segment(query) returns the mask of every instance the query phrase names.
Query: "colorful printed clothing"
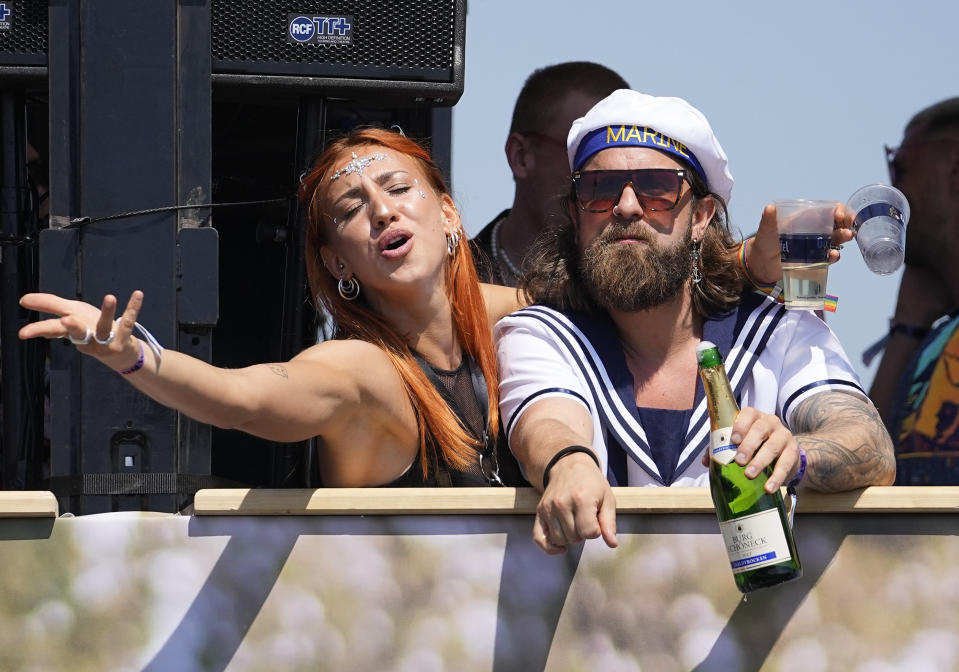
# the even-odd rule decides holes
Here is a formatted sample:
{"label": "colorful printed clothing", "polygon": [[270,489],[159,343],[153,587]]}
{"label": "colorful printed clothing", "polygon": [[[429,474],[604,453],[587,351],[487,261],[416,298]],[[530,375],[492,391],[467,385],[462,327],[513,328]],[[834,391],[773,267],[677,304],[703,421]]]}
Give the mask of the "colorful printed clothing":
{"label": "colorful printed clothing", "polygon": [[891,434],[896,445],[897,465],[896,485],[959,485],[959,310],[939,322],[922,343],[899,384],[892,405]]}
{"label": "colorful printed clothing", "polygon": [[[520,416],[535,402],[552,396],[574,399],[589,409],[594,425],[593,447],[612,485],[661,485],[698,486],[708,484],[708,471],[699,460],[708,442],[710,426],[702,386],[698,385],[693,409],[686,411],[636,408],[634,386],[614,323],[605,315],[566,314],[541,306],[531,306],[500,320],[494,331],[499,353],[501,412],[508,438]],[[764,295],[750,293],[736,309],[704,323],[704,339],[719,345],[737,402],[780,417],[788,425],[792,412],[800,402],[819,392],[841,390],[866,398],[857,375],[834,334],[825,323],[809,311],[789,311]]]}

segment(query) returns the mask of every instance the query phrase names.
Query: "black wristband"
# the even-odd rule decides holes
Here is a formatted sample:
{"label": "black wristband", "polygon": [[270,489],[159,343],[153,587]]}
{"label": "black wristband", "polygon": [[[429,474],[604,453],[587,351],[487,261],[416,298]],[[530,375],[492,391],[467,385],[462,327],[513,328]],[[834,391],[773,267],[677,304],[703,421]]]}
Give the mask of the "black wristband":
{"label": "black wristband", "polygon": [[601,468],[598,458],[592,450],[582,445],[572,445],[564,448],[557,452],[548,462],[544,470],[542,479],[543,483],[543,489],[545,490],[548,484],[550,471],[559,460],[568,455],[575,453],[584,453],[589,455],[596,464],[597,468]]}
{"label": "black wristband", "polygon": [[900,333],[910,338],[921,340],[928,334],[930,328],[898,322],[891,320],[890,323],[889,334],[890,336],[896,333]]}

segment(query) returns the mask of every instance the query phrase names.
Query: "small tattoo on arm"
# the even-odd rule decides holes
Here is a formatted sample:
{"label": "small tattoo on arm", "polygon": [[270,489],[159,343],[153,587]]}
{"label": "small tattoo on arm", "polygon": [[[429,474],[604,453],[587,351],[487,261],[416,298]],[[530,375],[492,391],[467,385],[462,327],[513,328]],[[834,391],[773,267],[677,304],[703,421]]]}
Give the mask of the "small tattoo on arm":
{"label": "small tattoo on arm", "polygon": [[288,378],[288,372],[285,366],[275,364],[271,364],[266,366],[276,375],[284,378]]}

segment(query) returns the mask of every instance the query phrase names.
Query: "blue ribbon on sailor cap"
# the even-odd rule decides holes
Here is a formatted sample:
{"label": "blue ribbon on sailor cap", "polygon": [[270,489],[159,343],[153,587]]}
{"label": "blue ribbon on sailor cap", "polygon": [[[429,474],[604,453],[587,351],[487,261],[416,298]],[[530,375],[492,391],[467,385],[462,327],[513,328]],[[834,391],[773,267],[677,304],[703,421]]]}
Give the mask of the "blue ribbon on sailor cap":
{"label": "blue ribbon on sailor cap", "polygon": [[670,154],[685,162],[704,178],[708,188],[729,203],[734,181],[728,167],[728,160],[709,123],[701,112],[681,98],[652,96],[628,89],[619,89],[596,104],[582,117],[573,122],[567,141],[568,160],[572,171],[578,170],[597,152],[616,146],[640,146],[653,148]]}
{"label": "blue ribbon on sailor cap", "polygon": [[617,146],[644,146],[660,150],[673,155],[679,159],[688,163],[699,175],[705,183],[709,184],[705,171],[693,152],[684,144],[661,133],[647,126],[640,126],[620,124],[601,127],[586,134],[580,142],[573,163],[573,170],[579,170],[588,158],[601,150]]}

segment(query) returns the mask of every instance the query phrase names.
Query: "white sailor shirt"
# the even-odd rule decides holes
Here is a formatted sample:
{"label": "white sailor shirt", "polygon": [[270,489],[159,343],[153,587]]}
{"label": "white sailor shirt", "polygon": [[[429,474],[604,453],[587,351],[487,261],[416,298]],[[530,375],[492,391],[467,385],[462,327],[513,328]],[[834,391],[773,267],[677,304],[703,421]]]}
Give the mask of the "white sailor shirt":
{"label": "white sailor shirt", "polygon": [[[710,427],[702,386],[698,385],[694,408],[679,417],[666,417],[678,426],[668,446],[650,446],[649,434],[664,436],[659,426],[645,430],[641,416],[663,419],[662,411],[636,408],[633,382],[614,326],[608,316],[564,313],[536,304],[504,317],[494,328],[499,360],[501,416],[508,439],[522,414],[536,402],[549,397],[571,398],[586,406],[592,416],[594,431],[592,447],[612,485],[649,486],[699,486],[708,484],[708,469],[701,464],[701,455],[708,443]],[[830,328],[811,311],[788,310],[764,295],[748,294],[737,308],[704,323],[704,339],[717,344],[723,357],[731,385],[740,407],[748,406],[779,417],[787,427],[795,406],[812,395],[837,390],[868,398],[846,354]]]}

